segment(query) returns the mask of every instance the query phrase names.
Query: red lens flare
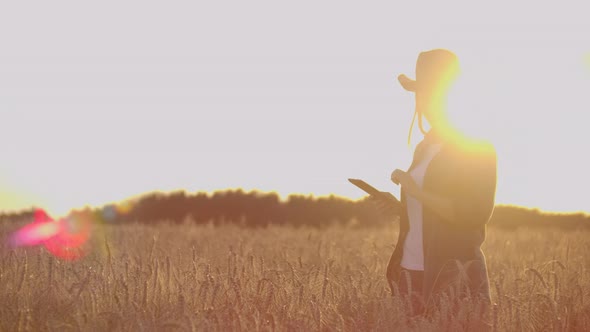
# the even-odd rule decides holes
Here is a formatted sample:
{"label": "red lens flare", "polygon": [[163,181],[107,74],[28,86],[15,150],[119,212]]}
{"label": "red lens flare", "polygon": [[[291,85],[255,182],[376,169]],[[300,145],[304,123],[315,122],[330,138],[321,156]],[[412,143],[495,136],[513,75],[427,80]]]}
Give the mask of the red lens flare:
{"label": "red lens flare", "polygon": [[66,218],[53,221],[43,209],[37,209],[34,214],[34,221],[13,233],[10,237],[10,242],[13,247],[31,246],[43,244],[50,253],[59,258],[66,260],[75,260],[81,258],[86,254],[87,248],[86,244],[89,238],[91,229],[91,219],[81,214],[78,215],[74,214]]}

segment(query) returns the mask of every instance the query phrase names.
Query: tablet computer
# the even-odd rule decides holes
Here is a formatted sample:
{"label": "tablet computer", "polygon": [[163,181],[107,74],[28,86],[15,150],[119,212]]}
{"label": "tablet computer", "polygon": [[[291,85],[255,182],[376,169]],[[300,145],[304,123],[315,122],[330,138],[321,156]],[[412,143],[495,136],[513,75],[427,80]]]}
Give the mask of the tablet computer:
{"label": "tablet computer", "polygon": [[359,179],[356,179],[351,178],[347,179],[353,184],[372,196],[379,196],[383,194],[378,190],[364,181]]}
{"label": "tablet computer", "polygon": [[358,179],[349,178],[348,180],[353,184],[372,196],[377,198],[385,202],[390,209],[395,212],[399,210],[399,200],[393,196],[382,192],[362,180]]}

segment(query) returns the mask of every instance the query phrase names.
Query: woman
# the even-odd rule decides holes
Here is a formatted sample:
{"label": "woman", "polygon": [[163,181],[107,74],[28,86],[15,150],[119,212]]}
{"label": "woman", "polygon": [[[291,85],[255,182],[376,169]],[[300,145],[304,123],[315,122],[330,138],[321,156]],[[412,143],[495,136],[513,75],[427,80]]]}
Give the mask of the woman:
{"label": "woman", "polygon": [[[416,66],[416,81],[400,74],[399,80],[403,88],[415,93],[415,112],[413,122],[418,117],[419,128],[426,137],[416,147],[412,164],[407,171],[396,169],[391,173],[391,181],[401,186],[401,201],[403,208],[400,218],[400,231],[398,241],[387,268],[387,278],[393,293],[418,294],[428,308],[436,307],[442,293],[448,292],[445,298],[453,300],[466,297],[484,304],[490,302],[489,284],[484,254],[480,248],[485,238],[485,226],[493,211],[496,186],[496,152],[491,144],[467,139],[451,127],[446,116],[446,97],[449,88],[458,74],[459,69],[457,57],[448,50],[436,49],[419,54]],[[430,129],[427,133],[423,128],[423,118],[428,122]]]}

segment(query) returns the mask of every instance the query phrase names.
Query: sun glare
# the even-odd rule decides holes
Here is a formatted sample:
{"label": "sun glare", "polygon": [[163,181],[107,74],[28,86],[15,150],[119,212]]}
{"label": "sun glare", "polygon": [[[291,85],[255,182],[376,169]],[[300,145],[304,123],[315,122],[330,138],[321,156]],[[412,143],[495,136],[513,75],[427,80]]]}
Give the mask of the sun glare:
{"label": "sun glare", "polygon": [[1,188],[0,189],[0,211],[7,212],[14,211],[14,212],[32,208],[40,205],[44,203],[44,199],[38,195],[35,195],[30,193],[26,193],[22,190],[14,190],[11,186],[4,183],[0,183]]}

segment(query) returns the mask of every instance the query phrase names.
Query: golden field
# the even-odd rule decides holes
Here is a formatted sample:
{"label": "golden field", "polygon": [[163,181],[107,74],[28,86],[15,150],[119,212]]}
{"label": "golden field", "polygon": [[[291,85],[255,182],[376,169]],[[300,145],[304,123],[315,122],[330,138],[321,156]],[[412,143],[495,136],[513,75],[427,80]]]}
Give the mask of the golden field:
{"label": "golden field", "polygon": [[[307,227],[275,226],[248,228],[231,225],[197,225],[187,222],[178,225],[164,222],[156,224],[101,225],[94,228],[91,253],[81,260],[70,262],[54,258],[41,247],[12,249],[2,243],[0,254],[0,331],[280,331],[289,330],[312,331],[432,331],[469,329],[465,322],[470,308],[467,302],[455,317],[445,307],[429,319],[408,316],[404,299],[390,296],[384,274],[396,238],[397,224],[373,228],[346,226]],[[548,227],[505,229],[490,227],[484,249],[487,257],[494,305],[488,319],[494,331],[582,331],[590,328],[590,230],[563,230]],[[4,221],[0,232],[3,238],[18,226]]]}

